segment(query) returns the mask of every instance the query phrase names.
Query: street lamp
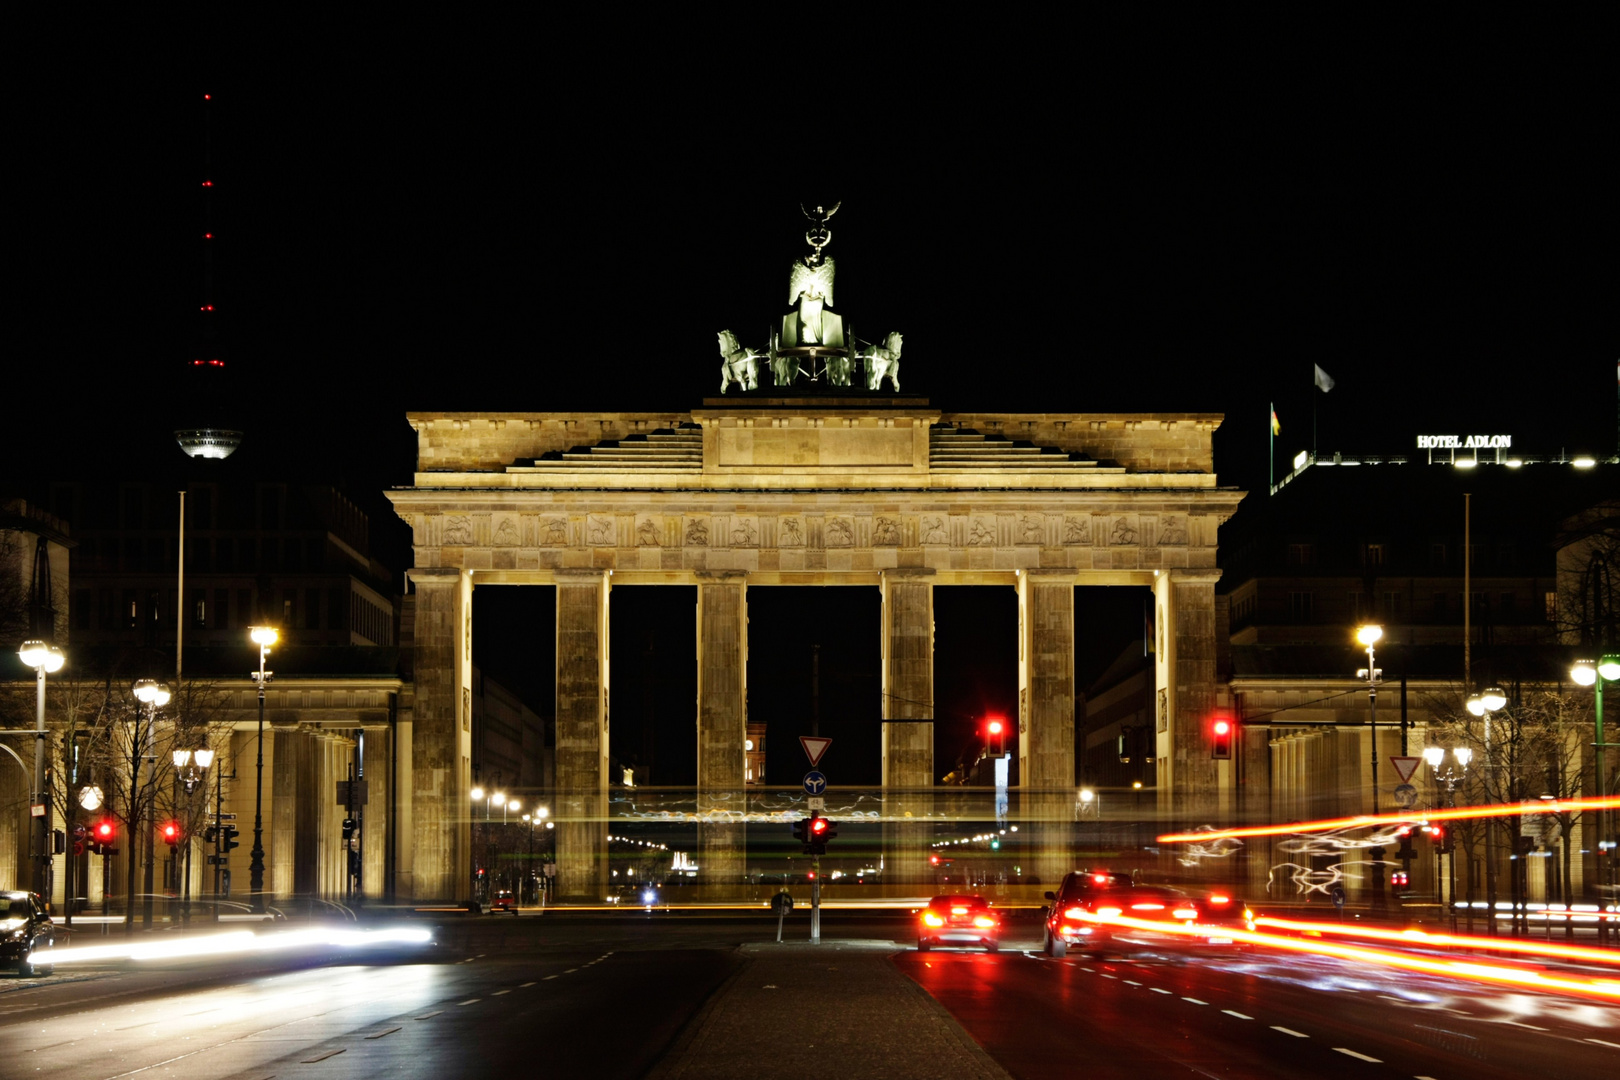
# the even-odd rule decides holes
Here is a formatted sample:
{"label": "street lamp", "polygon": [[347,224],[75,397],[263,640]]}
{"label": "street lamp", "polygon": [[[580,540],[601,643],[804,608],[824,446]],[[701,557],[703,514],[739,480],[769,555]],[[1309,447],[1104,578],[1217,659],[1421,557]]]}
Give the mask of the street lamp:
{"label": "street lamp", "polygon": [[1376,700],[1381,673],[1375,662],[1375,645],[1383,636],[1382,626],[1369,624],[1358,628],[1355,639],[1366,648],[1368,667],[1358,670],[1357,677],[1367,680],[1370,710],[1372,801],[1372,812],[1378,813],[1378,762]]}
{"label": "street lamp", "polygon": [[[1448,750],[1454,762],[1442,771],[1448,749],[1437,745],[1430,745],[1422,751],[1423,760],[1429,765],[1435,779],[1447,785],[1447,806],[1455,808],[1455,789],[1458,782],[1464,778],[1473,755],[1472,750],[1465,746],[1453,747]],[[1457,882],[1454,839],[1448,836],[1447,840],[1451,845],[1449,868],[1449,900],[1453,931],[1456,927],[1456,894]]]}
{"label": "street lamp", "polygon": [[[172,758],[175,769],[181,780],[188,797],[193,794],[203,775],[213,762],[215,752],[206,746],[195,750],[179,749],[172,751]],[[189,925],[190,919],[190,892],[192,851],[193,843],[189,831],[185,839],[185,856],[182,887],[182,921]]]}
{"label": "street lamp", "polygon": [[28,640],[18,649],[22,662],[36,670],[36,717],[34,766],[31,827],[32,891],[47,899],[46,873],[50,862],[49,827],[49,798],[45,788],[46,727],[45,720],[46,675],[60,670],[65,662],[65,656],[57,647],[38,640]]}
{"label": "street lamp", "polygon": [[262,914],[265,910],[263,891],[264,869],[264,851],[262,843],[262,806],[263,738],[266,684],[273,673],[264,667],[271,647],[279,638],[275,628],[267,626],[250,627],[250,639],[259,646],[259,671],[249,673],[257,685],[258,711],[254,839],[250,863],[250,887],[253,910]]}
{"label": "street lamp", "polygon": [[[149,756],[152,748],[156,709],[167,704],[172,696],[167,686],[152,679],[142,679],[135,682],[132,691],[138,702],[147,705],[147,731],[143,753],[139,730],[139,708],[137,708],[136,739],[132,755],[131,804],[130,819],[132,830],[135,826],[141,760]],[[143,880],[143,926],[151,926],[154,860],[151,852],[152,828],[156,824],[151,819],[156,799],[148,800],[145,809],[149,827],[143,830],[144,836],[141,850],[145,857]],[[133,895],[134,861],[132,857],[129,872],[131,898],[125,925],[133,925]],[[131,840],[132,856],[134,852],[134,836]],[[153,757],[154,779],[156,770],[156,761]]]}
{"label": "street lamp", "polygon": [[[1483,743],[1488,766],[1491,749],[1491,714],[1503,708],[1508,700],[1500,687],[1492,686],[1470,696],[1464,704],[1469,714],[1483,719]],[[1497,892],[1494,853],[1495,826],[1488,822],[1485,826],[1487,902],[1491,913],[1487,925],[1487,932],[1493,935],[1497,932],[1495,914]],[[1516,896],[1518,875],[1515,868],[1514,885]],[[1491,794],[1487,785],[1485,796],[1488,801]],[[1517,912],[1515,912],[1514,925],[1517,931]]]}
{"label": "street lamp", "polygon": [[[1606,778],[1605,742],[1603,731],[1603,687],[1605,682],[1620,681],[1620,654],[1606,653],[1596,663],[1590,659],[1578,659],[1570,670],[1571,677],[1578,685],[1594,687],[1595,709],[1595,759],[1596,794],[1600,800],[1605,796]],[[1606,809],[1597,810],[1597,829],[1600,873],[1605,880],[1599,881],[1602,886],[1612,882],[1615,843],[1609,836]],[[1608,916],[1614,913],[1606,911],[1601,914],[1598,925],[1599,944],[1606,943],[1608,931]],[[1605,902],[1612,902],[1614,895],[1609,891]]]}

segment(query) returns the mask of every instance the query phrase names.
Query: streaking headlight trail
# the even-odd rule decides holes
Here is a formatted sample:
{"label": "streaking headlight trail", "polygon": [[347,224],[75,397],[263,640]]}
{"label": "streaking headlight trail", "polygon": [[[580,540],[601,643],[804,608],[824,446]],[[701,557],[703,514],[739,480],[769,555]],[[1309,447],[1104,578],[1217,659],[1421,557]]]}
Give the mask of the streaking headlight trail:
{"label": "streaking headlight trail", "polygon": [[165,941],[141,941],[107,945],[58,947],[35,954],[40,964],[64,965],[122,960],[149,961],[182,958],[205,958],[247,953],[267,953],[302,948],[329,946],[357,949],[386,944],[426,944],[432,941],[431,932],[418,928],[396,928],[384,930],[362,930],[331,928],[314,928],[262,935],[249,931],[238,931]]}

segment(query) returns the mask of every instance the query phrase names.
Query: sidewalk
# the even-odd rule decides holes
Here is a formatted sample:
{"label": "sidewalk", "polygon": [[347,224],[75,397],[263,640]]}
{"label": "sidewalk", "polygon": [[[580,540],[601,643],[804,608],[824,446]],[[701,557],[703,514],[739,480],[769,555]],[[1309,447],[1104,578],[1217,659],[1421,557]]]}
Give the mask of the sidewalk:
{"label": "sidewalk", "polygon": [[758,943],[741,946],[742,968],[714,995],[650,1077],[660,1080],[796,1080],[838,1075],[873,1080],[1008,1080],[1008,1076],[936,1001],[902,973],[889,960],[898,948],[888,941],[841,941],[821,943]]}

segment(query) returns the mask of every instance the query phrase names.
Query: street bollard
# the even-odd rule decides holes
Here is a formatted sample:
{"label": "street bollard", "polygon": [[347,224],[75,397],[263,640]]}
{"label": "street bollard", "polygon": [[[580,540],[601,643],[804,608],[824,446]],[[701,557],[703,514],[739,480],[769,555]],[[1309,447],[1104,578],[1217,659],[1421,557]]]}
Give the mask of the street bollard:
{"label": "street bollard", "polygon": [[776,940],[780,944],[783,940],[783,931],[785,915],[793,909],[793,899],[785,888],[772,898],[772,909],[778,914],[778,924]]}

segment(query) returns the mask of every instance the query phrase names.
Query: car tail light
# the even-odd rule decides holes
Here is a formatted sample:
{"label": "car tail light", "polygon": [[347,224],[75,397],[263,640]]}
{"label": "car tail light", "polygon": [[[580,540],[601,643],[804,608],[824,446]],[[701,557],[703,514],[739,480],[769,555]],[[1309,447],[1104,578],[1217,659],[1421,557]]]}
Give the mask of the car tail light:
{"label": "car tail light", "polygon": [[1093,882],[1100,885],[1107,884],[1109,879],[1106,874],[1093,874]]}
{"label": "car tail light", "polygon": [[1164,904],[1143,902],[1130,905],[1132,911],[1152,911],[1163,910]]}
{"label": "car tail light", "polygon": [[1173,911],[1174,918],[1192,920],[1196,920],[1198,916],[1197,910],[1193,908],[1178,908]]}
{"label": "car tail light", "polygon": [[995,920],[986,916],[977,916],[974,921],[975,926],[981,928],[989,928],[996,925]]}
{"label": "car tail light", "polygon": [[1077,906],[1066,909],[1064,913],[1064,919],[1079,921],[1085,913],[1083,908]]}
{"label": "car tail light", "polygon": [[964,915],[968,913],[968,908],[960,906],[953,906],[950,912],[954,915]]}
{"label": "car tail light", "polygon": [[926,925],[933,927],[940,927],[944,925],[944,919],[931,911],[924,913],[923,920]]}
{"label": "car tail light", "polygon": [[1230,903],[1231,898],[1225,895],[1216,894],[1209,897],[1209,903],[1216,905],[1224,905]]}
{"label": "car tail light", "polygon": [[1097,915],[1106,918],[1120,917],[1123,913],[1122,909],[1117,907],[1102,907],[1097,910]]}

